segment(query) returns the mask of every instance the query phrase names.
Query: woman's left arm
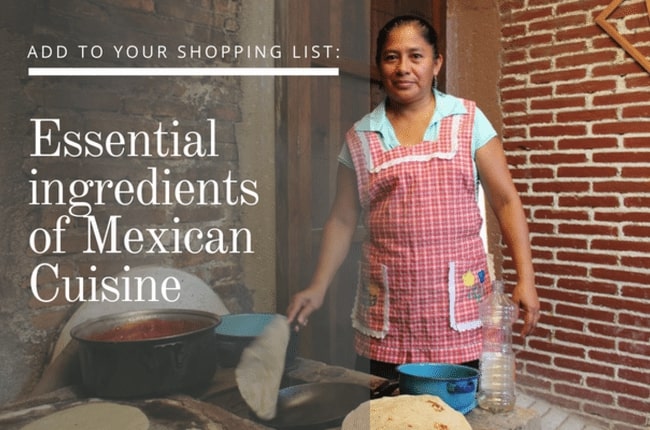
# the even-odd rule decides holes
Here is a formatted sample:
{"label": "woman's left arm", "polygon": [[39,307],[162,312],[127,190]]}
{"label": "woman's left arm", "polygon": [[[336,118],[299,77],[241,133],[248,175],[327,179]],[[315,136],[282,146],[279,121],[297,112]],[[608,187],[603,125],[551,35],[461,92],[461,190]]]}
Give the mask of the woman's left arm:
{"label": "woman's left arm", "polygon": [[476,151],[476,162],[479,176],[484,189],[486,197],[498,220],[502,234],[507,245],[510,250],[517,274],[517,283],[513,292],[512,299],[524,312],[524,325],[521,332],[523,336],[529,334],[535,327],[539,319],[540,305],[535,286],[534,273],[530,246],[528,225],[518,193],[512,180],[503,148],[500,140],[495,137]]}

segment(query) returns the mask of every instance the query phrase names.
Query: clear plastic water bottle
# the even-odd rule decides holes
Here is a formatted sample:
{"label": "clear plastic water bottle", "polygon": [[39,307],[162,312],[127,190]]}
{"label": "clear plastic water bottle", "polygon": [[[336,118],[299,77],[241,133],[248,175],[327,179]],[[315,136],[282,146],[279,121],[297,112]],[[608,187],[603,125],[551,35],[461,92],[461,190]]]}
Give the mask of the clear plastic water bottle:
{"label": "clear plastic water bottle", "polygon": [[483,348],[480,363],[480,379],[477,399],[480,407],[494,413],[502,413],[512,411],[515,406],[515,366],[514,353],[512,349],[512,325],[517,318],[518,309],[512,301],[504,292],[503,282],[496,281],[492,284],[493,292],[484,299],[479,308],[479,312],[483,327]]}

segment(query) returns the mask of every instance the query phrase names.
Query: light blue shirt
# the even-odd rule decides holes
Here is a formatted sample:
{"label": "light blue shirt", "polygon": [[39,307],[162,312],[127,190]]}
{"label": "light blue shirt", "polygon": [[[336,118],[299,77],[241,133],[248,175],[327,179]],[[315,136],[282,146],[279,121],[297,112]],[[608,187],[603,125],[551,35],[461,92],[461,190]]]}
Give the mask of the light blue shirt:
{"label": "light blue shirt", "polygon": [[[393,128],[386,115],[385,106],[385,101],[382,101],[375,109],[356,123],[354,127],[356,131],[371,131],[378,132],[382,137],[382,148],[387,151],[395,148],[400,145]],[[424,141],[433,141],[437,140],[442,119],[451,115],[468,113],[461,99],[434,89],[436,103],[434,112],[424,135]],[[475,111],[472,140],[472,159],[475,160],[476,151],[498,134],[483,112],[477,107]],[[338,157],[338,161],[347,166],[353,168],[352,158],[347,145],[343,145]],[[476,166],[474,164],[475,178],[477,177]]]}

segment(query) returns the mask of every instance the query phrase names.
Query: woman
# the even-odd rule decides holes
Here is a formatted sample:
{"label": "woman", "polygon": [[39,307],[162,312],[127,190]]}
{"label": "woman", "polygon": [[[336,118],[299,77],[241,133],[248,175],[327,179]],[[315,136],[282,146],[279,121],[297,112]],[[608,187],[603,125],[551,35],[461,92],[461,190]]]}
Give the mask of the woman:
{"label": "woman", "polygon": [[310,314],[321,306],[328,287],[347,254],[359,215],[363,214],[367,234],[359,270],[359,283],[352,316],[359,367],[383,377],[396,377],[395,366],[407,362],[437,362],[460,363],[477,366],[481,350],[481,335],[477,304],[490,290],[487,260],[480,234],[482,220],[477,202],[479,177],[512,255],[518,278],[512,299],[525,312],[522,336],[534,329],[539,317],[539,303],[535,287],[526,219],[509,171],[501,144],[489,122],[475,104],[437,91],[435,85],[443,60],[438,50],[435,30],[425,21],[415,16],[400,16],[388,22],[378,35],[376,61],[387,98],[375,110],[356,123],[346,136],[346,144],[340,153],[336,196],[325,227],[319,260],[310,285],[294,296],[287,310],[288,319],[305,325]]}

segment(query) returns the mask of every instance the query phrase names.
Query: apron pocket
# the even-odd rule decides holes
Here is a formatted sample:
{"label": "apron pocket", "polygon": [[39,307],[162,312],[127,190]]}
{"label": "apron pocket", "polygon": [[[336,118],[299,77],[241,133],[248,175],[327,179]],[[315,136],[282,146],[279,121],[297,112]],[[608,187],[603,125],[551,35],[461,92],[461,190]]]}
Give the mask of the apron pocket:
{"label": "apron pocket", "polygon": [[488,293],[490,283],[488,273],[483,259],[478,259],[473,261],[453,261],[449,263],[449,274],[448,278],[449,298],[449,309],[450,325],[452,329],[461,332],[474,329],[481,327],[481,323],[478,308],[481,301]]}
{"label": "apron pocket", "polygon": [[353,328],[365,335],[376,338],[382,339],[387,335],[389,328],[389,296],[387,267],[384,265],[371,265],[361,262],[359,265],[359,270],[357,290],[351,317]]}

